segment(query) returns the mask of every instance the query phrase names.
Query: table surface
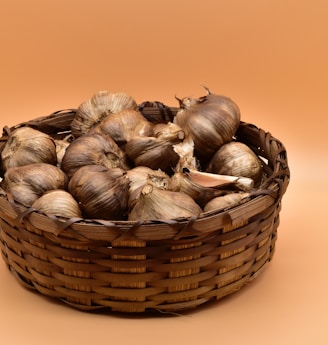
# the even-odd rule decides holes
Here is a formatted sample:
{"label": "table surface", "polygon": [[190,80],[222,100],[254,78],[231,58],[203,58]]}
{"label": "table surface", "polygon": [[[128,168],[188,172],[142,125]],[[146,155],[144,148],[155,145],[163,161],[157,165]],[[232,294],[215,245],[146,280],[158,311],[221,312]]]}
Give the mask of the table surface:
{"label": "table surface", "polygon": [[75,108],[94,93],[102,89],[127,92],[138,101],[158,101],[177,107],[175,96],[203,96],[202,84],[235,100],[241,110],[243,121],[253,123],[270,132],[286,145],[291,173],[291,182],[283,199],[275,253],[272,261],[258,277],[239,291],[221,300],[182,314],[136,315],[80,312],[24,288],[18,283],[0,259],[0,342],[5,345],[72,344],[108,343],[131,344],[235,344],[269,345],[312,344],[319,345],[328,343],[327,325],[328,301],[326,290],[328,253],[326,246],[328,235],[326,218],[327,190],[326,136],[327,124],[328,49],[326,44],[328,36],[328,4],[324,1],[221,1],[152,1],[148,0],[130,1],[68,1],[16,0],[2,4],[0,16],[0,70],[0,127],[13,125],[62,109]]}

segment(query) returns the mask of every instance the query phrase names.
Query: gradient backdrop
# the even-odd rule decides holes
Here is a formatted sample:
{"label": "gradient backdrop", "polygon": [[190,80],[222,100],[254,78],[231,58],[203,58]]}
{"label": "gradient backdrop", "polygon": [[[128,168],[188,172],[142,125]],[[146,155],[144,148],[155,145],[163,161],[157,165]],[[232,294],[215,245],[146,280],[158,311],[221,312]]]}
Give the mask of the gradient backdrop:
{"label": "gradient backdrop", "polygon": [[253,123],[270,132],[284,143],[287,149],[292,176],[290,185],[284,198],[276,252],[273,260],[256,280],[237,293],[219,302],[179,317],[130,317],[81,313],[21,288],[0,259],[0,340],[2,344],[33,345],[109,343],[114,344],[192,344],[259,345],[328,344],[327,250],[328,234],[326,217],[327,191],[327,160],[328,4],[327,0],[202,0],[137,0],[0,0],[0,127],[9,126],[66,108],[74,108],[99,90],[121,91],[131,94],[138,102],[158,100],[172,106],[178,105],[174,97],[204,95],[202,84],[235,100],[242,111],[242,120]]}

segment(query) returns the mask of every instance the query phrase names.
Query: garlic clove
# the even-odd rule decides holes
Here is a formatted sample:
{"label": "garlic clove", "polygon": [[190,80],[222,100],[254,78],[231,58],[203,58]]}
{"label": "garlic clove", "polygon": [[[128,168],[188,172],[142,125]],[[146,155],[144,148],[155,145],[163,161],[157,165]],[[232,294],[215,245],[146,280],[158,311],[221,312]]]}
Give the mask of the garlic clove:
{"label": "garlic clove", "polygon": [[70,218],[82,218],[82,214],[77,202],[70,193],[64,190],[56,189],[58,190],[52,190],[47,192],[38,198],[32,205],[32,207],[42,213],[54,215],[59,217]]}
{"label": "garlic clove", "polygon": [[242,190],[247,191],[251,190],[254,186],[254,182],[253,179],[246,177],[242,177],[218,174],[202,172],[194,170],[189,171],[186,169],[185,173],[193,182],[205,187],[210,187],[214,188],[223,187],[230,185],[232,185]]}
{"label": "garlic clove", "polygon": [[133,221],[138,220],[142,221],[161,220],[168,220],[173,219],[197,217],[202,211],[199,205],[189,196],[183,193],[162,190],[151,185],[145,185],[141,191],[141,195],[132,209],[129,214],[128,220]]}
{"label": "garlic clove", "polygon": [[2,167],[4,171],[12,167],[16,167],[36,163],[41,163],[56,164],[57,162],[56,148],[55,143],[51,136],[38,130],[28,127],[19,127],[10,133],[7,141],[1,153]]}

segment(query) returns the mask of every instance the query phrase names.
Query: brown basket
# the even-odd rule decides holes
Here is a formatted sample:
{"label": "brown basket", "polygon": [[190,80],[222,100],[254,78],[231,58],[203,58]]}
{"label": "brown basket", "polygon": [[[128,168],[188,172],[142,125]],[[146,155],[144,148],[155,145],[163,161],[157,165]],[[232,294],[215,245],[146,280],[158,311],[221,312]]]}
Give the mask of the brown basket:
{"label": "brown basket", "polygon": [[[287,188],[290,176],[285,148],[281,142],[256,126],[242,122],[236,134],[236,140],[243,142],[253,149],[263,162],[265,177],[260,187],[244,202],[228,209],[210,213],[196,219],[180,221],[160,221],[144,224],[140,222],[69,219],[65,222],[55,217],[49,217],[21,206],[0,188],[0,241],[2,257],[11,271],[23,286],[37,290],[42,294],[61,300],[78,309],[91,310],[102,308],[123,312],[178,311],[197,306],[209,301],[219,299],[240,289],[243,285],[256,277],[273,257],[281,205],[281,199]],[[75,109],[57,112],[4,130],[0,143],[0,153],[12,129],[22,126],[29,126],[47,133],[57,139],[68,135]],[[170,108],[158,102],[140,104],[140,109],[145,117],[155,122],[170,121],[176,112],[177,108]]]}

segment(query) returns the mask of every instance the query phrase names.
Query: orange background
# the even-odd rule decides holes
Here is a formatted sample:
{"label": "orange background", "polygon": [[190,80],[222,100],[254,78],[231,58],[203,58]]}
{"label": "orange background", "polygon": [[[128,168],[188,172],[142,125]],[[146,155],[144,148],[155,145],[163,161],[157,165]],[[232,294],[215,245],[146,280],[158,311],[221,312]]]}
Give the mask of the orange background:
{"label": "orange background", "polygon": [[202,83],[213,91],[229,96],[240,106],[243,121],[253,123],[270,132],[286,145],[291,171],[291,182],[284,197],[276,250],[273,260],[259,277],[240,291],[220,301],[176,317],[167,316],[151,317],[83,313],[44,298],[21,287],[0,259],[0,338],[2,344],[64,344],[116,343],[121,344],[233,344],[255,345],[328,344],[327,249],[328,235],[326,218],[327,186],[326,182],[328,58],[328,2],[324,0],[229,0],[137,0],[10,0],[0,0],[0,127],[9,126],[66,108],[74,108],[99,90],[123,91],[134,97],[138,103],[157,100],[172,106],[178,105],[174,96],[203,96]]}

